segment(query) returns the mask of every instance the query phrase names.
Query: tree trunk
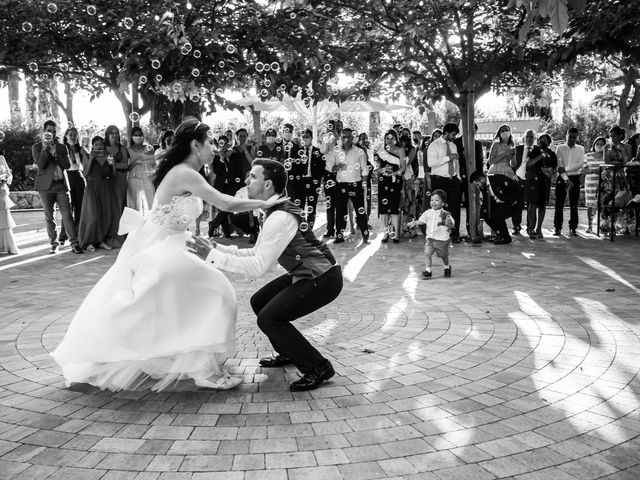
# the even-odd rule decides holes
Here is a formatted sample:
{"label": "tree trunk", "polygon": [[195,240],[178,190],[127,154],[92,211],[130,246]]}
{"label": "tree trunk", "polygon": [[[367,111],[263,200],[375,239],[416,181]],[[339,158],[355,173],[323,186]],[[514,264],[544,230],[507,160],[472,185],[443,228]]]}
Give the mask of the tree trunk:
{"label": "tree trunk", "polygon": [[[139,98],[138,91],[136,87],[138,83],[138,79],[139,78],[135,77],[132,82],[131,87],[132,102],[131,103],[131,112],[137,112],[140,116],[139,102]],[[140,118],[138,118],[138,121],[132,122],[133,126],[139,126],[139,122]]]}
{"label": "tree trunk", "polygon": [[470,180],[471,174],[476,171],[475,162],[475,94],[472,90],[462,95],[458,104],[462,118],[463,137],[466,161],[466,172],[467,176],[466,185],[464,180],[461,188],[467,188],[466,194],[468,207],[467,209],[469,228],[469,236],[474,243],[481,241],[483,236],[479,228],[480,223],[479,218],[478,192],[476,186]]}
{"label": "tree trunk", "polygon": [[65,79],[64,83],[65,103],[63,109],[70,126],[74,125],[75,126],[73,110],[73,104],[74,90],[71,85],[68,79]]}
{"label": "tree trunk", "polygon": [[618,101],[619,111],[619,126],[625,129],[628,129],[631,117],[638,109],[640,106],[640,84],[638,81],[640,74],[637,68],[631,66],[623,69],[624,78],[625,82]]}
{"label": "tree trunk", "polygon": [[26,84],[27,88],[26,93],[26,104],[27,120],[30,126],[38,125],[38,118],[37,114],[38,110],[37,102],[38,98],[36,94],[35,87],[32,79],[27,76],[26,79]]}
{"label": "tree trunk", "polygon": [[18,72],[10,72],[8,75],[8,96],[10,111],[10,120],[12,127],[16,128],[22,123],[22,116],[19,99],[19,95],[20,77]]}
{"label": "tree trunk", "polygon": [[52,117],[59,121],[60,117],[59,105],[57,100],[59,100],[58,85],[58,81],[53,78],[49,82],[49,90],[47,93],[47,98],[49,103]]}
{"label": "tree trunk", "polygon": [[260,145],[262,144],[261,120],[261,112],[251,109],[252,121],[253,121],[254,135],[257,143]]}
{"label": "tree trunk", "polygon": [[377,138],[380,134],[380,112],[369,112],[369,139],[373,139]]}
{"label": "tree trunk", "polygon": [[430,108],[427,112],[428,127],[427,132],[428,135],[431,135],[432,133],[436,128],[437,118],[434,110]]}
{"label": "tree trunk", "polygon": [[130,115],[132,111],[132,105],[126,97],[126,96],[118,91],[114,91],[115,94],[119,101],[120,101],[125,118],[126,124],[127,138],[130,138],[132,127],[132,121]]}

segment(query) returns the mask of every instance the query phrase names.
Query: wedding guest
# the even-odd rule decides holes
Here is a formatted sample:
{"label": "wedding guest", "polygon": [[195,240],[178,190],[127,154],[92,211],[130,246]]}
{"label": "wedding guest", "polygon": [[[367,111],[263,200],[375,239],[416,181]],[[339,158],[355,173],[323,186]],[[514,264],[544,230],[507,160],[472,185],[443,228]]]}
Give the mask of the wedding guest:
{"label": "wedding guest", "polygon": [[17,254],[19,253],[16,240],[12,230],[16,225],[9,210],[15,205],[9,197],[9,186],[13,180],[12,172],[9,167],[4,156],[4,152],[0,151],[0,253]]}
{"label": "wedding guest", "polygon": [[106,250],[112,250],[111,244],[117,235],[118,227],[121,214],[119,201],[116,195],[113,179],[115,175],[114,159],[108,157],[105,147],[105,140],[99,136],[94,136],[91,142],[92,148],[84,167],[87,184],[83,200],[82,211],[79,228],[79,239],[81,247],[88,251],[93,252],[97,246]]}
{"label": "wedding guest", "polygon": [[460,241],[459,234],[461,199],[461,180],[459,168],[459,156],[456,145],[453,142],[459,132],[458,126],[454,123],[447,123],[442,130],[442,136],[431,142],[427,152],[428,164],[431,169],[431,185],[433,189],[440,189],[445,191],[447,198],[447,205],[454,221],[454,226],[451,232],[451,241],[456,242]]}
{"label": "wedding guest", "polygon": [[503,124],[498,129],[494,137],[494,141],[490,149],[489,157],[488,161],[489,165],[489,169],[487,172],[487,176],[498,174],[506,176],[517,181],[517,177],[514,172],[511,164],[515,162],[516,154],[516,149],[511,132],[510,125]]}
{"label": "wedding guest", "polygon": [[278,161],[283,164],[284,160],[285,154],[281,144],[276,143],[277,133],[275,129],[269,128],[265,133],[265,143],[257,148],[256,158],[270,159]]}
{"label": "wedding guest", "polygon": [[578,216],[578,205],[580,194],[580,187],[581,173],[585,164],[585,150],[583,146],[576,143],[579,133],[578,128],[572,127],[567,131],[566,143],[558,146],[556,150],[556,154],[558,163],[558,175],[556,183],[555,194],[554,235],[559,236],[562,228],[565,199],[568,191],[570,204],[570,208],[569,231],[571,236],[577,236]]}
{"label": "wedding guest", "polygon": [[543,238],[542,227],[550,194],[551,180],[557,166],[557,159],[556,155],[550,148],[552,141],[551,137],[546,133],[539,136],[537,145],[533,148],[528,157],[526,171],[526,200],[528,204],[527,221],[528,234],[531,239],[539,238]]}
{"label": "wedding guest", "polygon": [[131,140],[130,145],[127,149],[129,160],[129,167],[127,183],[127,206],[140,212],[144,215],[152,209],[155,192],[152,183],[152,175],[155,173],[156,161],[154,157],[152,146],[144,144],[144,135],[143,130],[138,126],[134,126],[131,131]]}
{"label": "wedding guest", "polygon": [[39,193],[43,207],[48,237],[51,244],[50,253],[55,254],[58,250],[59,243],[56,238],[56,227],[54,211],[54,206],[57,205],[62,217],[63,228],[68,236],[74,253],[81,254],[82,250],[78,245],[77,233],[72,215],[68,183],[63,171],[70,166],[67,150],[64,146],[57,142],[55,135],[56,129],[56,123],[48,119],[44,124],[43,129],[42,140],[32,146],[32,156],[38,167],[38,171],[34,187]]}
{"label": "wedding guest", "polygon": [[400,235],[405,235],[411,238],[416,236],[415,230],[407,225],[419,216],[416,215],[416,192],[417,186],[416,181],[419,167],[417,154],[417,150],[412,144],[410,129],[403,129],[399,138],[399,145],[404,151],[406,162],[406,166],[403,177],[403,185],[401,199],[401,219]]}
{"label": "wedding guest", "polygon": [[[520,188],[521,195],[517,200],[512,218],[513,226],[513,234],[517,235],[521,232],[522,217],[522,213],[525,204],[526,180],[526,172],[527,162],[529,154],[533,148],[535,141],[535,132],[529,128],[524,135],[524,144],[516,146],[516,152],[515,156],[511,161],[511,166],[517,178]],[[530,229],[527,226],[527,231]]]}
{"label": "wedding guest", "polygon": [[[609,131],[610,143],[605,144],[604,159],[606,164],[619,166],[627,164],[632,158],[632,150],[631,145],[623,143],[626,135],[626,130],[615,124]],[[628,181],[626,172],[622,169],[616,171],[615,176],[612,169],[607,169],[603,171],[601,182],[602,188],[602,199],[603,203],[618,207],[623,206],[624,201],[620,201],[620,205],[616,205],[616,198],[612,198],[614,189],[613,185],[615,177],[615,186],[616,197],[624,195],[624,192],[630,192],[630,186]],[[629,235],[631,218],[628,214],[630,212],[621,211],[615,213],[614,221],[616,233],[625,234]],[[604,222],[601,222],[601,230],[607,233],[611,222],[607,217],[611,212],[606,210],[603,214]]]}
{"label": "wedding guest", "polygon": [[115,175],[111,178],[114,185],[114,190],[117,203],[120,207],[120,213],[124,209],[126,202],[127,180],[127,171],[129,167],[128,154],[127,150],[121,143],[119,130],[115,125],[111,125],[106,128],[104,140],[106,148],[107,158],[112,157],[115,168]]}
{"label": "wedding guest", "polygon": [[632,157],[632,152],[631,145],[622,143],[626,134],[625,130],[617,125],[614,125],[609,131],[609,135],[611,142],[605,146],[605,150],[604,155],[606,164],[623,165],[630,161]]}
{"label": "wedding guest", "polygon": [[337,151],[331,151],[326,157],[326,170],[336,172],[337,188],[336,237],[335,243],[344,243],[344,231],[346,227],[346,221],[348,208],[347,203],[351,201],[356,212],[356,222],[362,234],[363,243],[369,244],[369,234],[365,209],[363,179],[368,173],[366,154],[359,148],[353,145],[353,134],[351,129],[343,128],[341,136],[342,144]]}
{"label": "wedding guest", "polygon": [[[324,189],[327,226],[327,231],[323,234],[322,238],[332,238],[335,234],[335,223],[337,208],[337,186],[336,173],[325,170],[324,183]],[[343,126],[342,121],[329,120],[327,130],[323,136],[323,140],[319,148],[325,162],[327,154],[341,144],[340,136]]]}
{"label": "wedding guest", "polygon": [[308,225],[312,228],[315,222],[317,201],[321,191],[321,186],[326,166],[326,161],[318,148],[312,145],[313,135],[312,130],[306,130],[303,134],[303,146],[300,148],[303,153],[301,156],[300,163],[295,165],[297,168],[292,170],[297,179],[299,175],[301,180],[297,180],[294,184],[294,188],[289,191],[294,204],[300,207],[306,215]]}
{"label": "wedding guest", "polygon": [[508,244],[512,242],[506,222],[506,219],[512,217],[513,213],[513,209],[521,195],[519,182],[508,176],[500,174],[486,175],[481,172],[474,172],[471,176],[471,181],[479,188],[482,193],[482,203],[480,209],[480,216],[497,235],[493,243],[497,245],[504,244]]}
{"label": "wedding guest", "polygon": [[372,202],[372,179],[375,168],[374,152],[370,147],[370,142],[366,133],[359,133],[357,146],[363,149],[367,156],[368,168],[368,173],[366,179],[366,190],[365,194],[366,198],[366,211],[368,226],[369,224],[369,217],[371,212]]}
{"label": "wedding guest", "polygon": [[156,159],[156,165],[160,162],[164,154],[172,142],[174,134],[174,130],[165,130],[162,134],[160,141],[159,147],[156,149],[154,154]]}
{"label": "wedding guest", "polygon": [[[221,192],[235,197],[236,192],[244,186],[243,182],[248,172],[245,157],[240,155],[233,155],[228,147],[229,143],[226,136],[221,136],[218,140],[219,153],[213,157],[212,170],[216,177],[214,183],[214,187]],[[220,209],[209,225],[209,237],[214,237],[216,228],[221,227],[225,238],[230,238],[231,232],[229,221],[230,213]]]}
{"label": "wedding guest", "polygon": [[78,131],[74,126],[66,130],[63,141],[70,161],[70,166],[67,170],[67,176],[69,184],[72,210],[75,225],[77,230],[81,217],[81,209],[86,182],[83,173],[83,165],[86,161],[88,154],[86,150],[80,145]]}
{"label": "wedding guest", "polygon": [[398,137],[395,130],[391,129],[384,136],[384,147],[375,152],[374,156],[378,169],[378,215],[382,217],[383,233],[382,243],[387,243],[390,237],[394,243],[399,243],[400,227],[400,206],[402,191],[402,181],[405,168],[407,168],[405,160],[405,150],[398,145]]}
{"label": "wedding guest", "polygon": [[600,176],[600,168],[604,163],[604,147],[607,140],[603,137],[597,137],[594,141],[590,152],[586,155],[587,165],[587,172],[584,185],[585,195],[585,202],[587,209],[588,226],[586,233],[592,234],[593,221],[597,208],[598,189]]}

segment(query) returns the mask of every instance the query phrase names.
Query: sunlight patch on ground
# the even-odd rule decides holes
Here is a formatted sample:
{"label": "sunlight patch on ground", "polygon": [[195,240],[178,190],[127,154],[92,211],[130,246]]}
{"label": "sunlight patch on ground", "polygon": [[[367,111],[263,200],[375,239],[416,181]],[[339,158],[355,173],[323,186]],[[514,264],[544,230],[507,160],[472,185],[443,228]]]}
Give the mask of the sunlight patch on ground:
{"label": "sunlight patch on ground", "polygon": [[577,256],[578,259],[595,269],[600,271],[617,281],[628,287],[636,293],[640,293],[640,289],[631,284],[612,269],[602,264],[596,260],[588,257]]}
{"label": "sunlight patch on ground", "polygon": [[381,233],[374,239],[373,239],[369,245],[363,245],[363,248],[343,267],[343,278],[349,282],[354,282],[360,272],[369,259],[381,248],[381,241],[383,234]]}

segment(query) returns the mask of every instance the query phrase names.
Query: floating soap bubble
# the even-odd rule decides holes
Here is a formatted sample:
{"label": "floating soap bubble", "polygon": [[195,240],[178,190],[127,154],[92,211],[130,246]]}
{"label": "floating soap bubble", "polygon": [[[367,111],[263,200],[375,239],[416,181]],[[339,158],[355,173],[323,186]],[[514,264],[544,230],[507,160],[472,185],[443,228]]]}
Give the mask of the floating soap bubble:
{"label": "floating soap bubble", "polygon": [[223,91],[221,88],[217,88],[219,89],[216,89],[215,94],[219,96],[222,96],[224,92]]}
{"label": "floating soap bubble", "polygon": [[364,207],[360,207],[358,210],[358,213],[361,214],[365,214],[366,212]]}
{"label": "floating soap bubble", "polygon": [[97,10],[96,11],[96,7],[93,5],[88,5],[86,9],[87,13],[90,15],[95,15]]}
{"label": "floating soap bubble", "polygon": [[148,152],[153,152],[153,146],[149,144],[148,143],[145,147],[145,148],[147,151]]}
{"label": "floating soap bubble", "polygon": [[29,70],[33,71],[34,72],[38,71],[38,64],[35,62],[30,62],[28,65]]}
{"label": "floating soap bubble", "polygon": [[388,203],[388,199],[384,198],[381,203],[384,205],[387,205]]}
{"label": "floating soap bubble", "polygon": [[201,74],[200,73],[199,69],[195,68],[191,71],[192,76],[197,77]]}
{"label": "floating soap bubble", "polygon": [[268,90],[265,88],[266,89],[262,89],[260,93],[262,97],[267,97],[269,94]]}
{"label": "floating soap bubble", "polygon": [[257,72],[263,72],[264,70],[264,63],[260,62],[257,62],[254,67]]}
{"label": "floating soap bubble", "polygon": [[62,73],[58,72],[56,72],[53,77],[56,81],[61,82],[64,80],[64,75]]}
{"label": "floating soap bubble", "polygon": [[33,27],[31,23],[29,22],[23,22],[22,25],[22,30],[27,33],[31,32],[33,29]]}
{"label": "floating soap bubble", "polygon": [[270,87],[271,85],[271,81],[267,79],[267,80],[264,81],[264,86],[266,87]]}
{"label": "floating soap bubble", "polygon": [[142,84],[146,84],[148,80],[146,76],[143,75],[139,77],[139,83]]}
{"label": "floating soap bubble", "polygon": [[292,162],[288,161],[285,161],[283,165],[285,169],[285,170],[289,171],[292,167]]}
{"label": "floating soap bubble", "polygon": [[129,17],[125,17],[123,20],[123,26],[124,24],[125,28],[130,29],[133,27],[134,23],[133,19]]}
{"label": "floating soap bubble", "polygon": [[151,61],[151,65],[153,69],[159,69],[161,65],[161,62],[157,59],[155,59]]}
{"label": "floating soap bubble", "polygon": [[218,64],[219,68],[224,68],[225,66],[225,62],[223,61],[219,61]]}
{"label": "floating soap bubble", "polygon": [[271,68],[270,64],[264,64],[264,71],[267,72],[271,70]]}
{"label": "floating soap bubble", "polygon": [[201,96],[197,93],[195,93],[191,95],[191,100],[194,102],[199,102],[201,98]]}
{"label": "floating soap bubble", "polygon": [[196,50],[193,51],[193,54],[194,58],[200,58],[202,54],[201,51],[196,49]]}
{"label": "floating soap bubble", "polygon": [[172,90],[176,93],[180,93],[182,90],[182,86],[179,82],[175,82],[172,86]]}
{"label": "floating soap bubble", "polygon": [[297,16],[295,12],[291,12],[290,14],[290,18],[293,19],[295,19]]}
{"label": "floating soap bubble", "polygon": [[58,9],[57,5],[54,3],[52,2],[47,5],[47,11],[52,14],[56,13]]}
{"label": "floating soap bubble", "polygon": [[129,118],[132,122],[136,123],[140,120],[140,116],[138,112],[132,112],[129,114]]}
{"label": "floating soap bubble", "polygon": [[156,82],[161,82],[163,78],[161,74],[157,74],[155,77]]}
{"label": "floating soap bubble", "polygon": [[279,64],[276,62],[272,62],[270,66],[273,71],[278,71],[280,68]]}
{"label": "floating soap bubble", "polygon": [[233,45],[230,44],[226,46],[226,49],[227,53],[232,54],[236,52],[236,47]]}
{"label": "floating soap bubble", "polygon": [[[302,232],[305,232],[309,230],[309,224],[306,222],[301,222],[299,226],[299,230]],[[299,256],[297,256],[296,259],[299,259]]]}
{"label": "floating soap bubble", "polygon": [[233,70],[229,70],[228,75],[230,77],[234,77],[235,75],[235,71]]}
{"label": "floating soap bubble", "polygon": [[329,72],[331,69],[331,65],[329,64],[325,64],[323,67],[323,68],[325,72]]}
{"label": "floating soap bubble", "polygon": [[60,70],[63,72],[67,72],[69,69],[69,68],[68,64],[64,63],[63,63],[59,65]]}
{"label": "floating soap bubble", "polygon": [[85,73],[85,77],[88,79],[94,78],[93,77],[93,73],[92,71],[88,71]]}

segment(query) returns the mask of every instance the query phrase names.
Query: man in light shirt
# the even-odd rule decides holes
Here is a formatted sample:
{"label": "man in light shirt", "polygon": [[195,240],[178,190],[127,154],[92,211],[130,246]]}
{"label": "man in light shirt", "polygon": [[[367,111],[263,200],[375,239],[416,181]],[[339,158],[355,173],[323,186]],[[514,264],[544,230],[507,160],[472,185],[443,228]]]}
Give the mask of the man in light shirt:
{"label": "man in light shirt", "polygon": [[535,132],[530,129],[525,132],[524,139],[524,144],[516,146],[516,153],[515,157],[512,161],[511,165],[518,179],[521,189],[521,193],[514,208],[512,219],[513,227],[513,234],[517,235],[521,232],[522,212],[524,208],[525,198],[525,191],[526,168],[528,156],[534,146],[536,138]]}
{"label": "man in light shirt", "polygon": [[566,143],[558,146],[556,153],[558,160],[558,177],[556,183],[555,196],[555,207],[554,224],[555,230],[554,235],[559,236],[561,232],[563,220],[563,213],[566,195],[568,190],[569,195],[570,211],[569,228],[571,236],[578,236],[576,231],[578,224],[578,203],[580,195],[580,175],[585,165],[586,160],[584,147],[576,143],[579,133],[578,128],[572,127],[567,132]]}
{"label": "man in light shirt", "polygon": [[432,142],[427,151],[427,161],[428,165],[431,169],[431,185],[433,190],[438,189],[445,191],[447,198],[447,205],[454,221],[454,226],[451,232],[451,239],[455,242],[459,241],[459,237],[461,190],[461,181],[459,160],[459,156],[457,148],[453,141],[459,132],[458,126],[454,123],[447,123],[443,128],[443,132],[442,136]]}
{"label": "man in light shirt", "polygon": [[[316,238],[302,214],[302,210],[289,200],[275,205],[267,211],[262,229],[253,248],[239,249],[234,245],[223,245],[195,236],[187,244],[191,252],[222,270],[243,274],[254,277],[263,277],[278,262],[287,272],[269,282],[250,298],[251,307],[257,316],[257,324],[269,339],[277,355],[261,359],[259,363],[262,367],[271,368],[293,364],[303,373],[302,377],[290,384],[290,391],[303,391],[315,389],[335,375],[332,364],[294,326],[292,322],[321,308],[334,300],[341,292],[343,286],[342,269],[326,245]],[[266,200],[283,194],[287,182],[287,175],[284,166],[275,160],[255,159],[247,181],[248,198]]]}
{"label": "man in light shirt", "polygon": [[335,192],[337,196],[336,227],[336,243],[344,242],[344,232],[347,223],[348,201],[352,202],[356,215],[356,222],[362,233],[363,243],[369,244],[369,235],[364,196],[363,180],[368,174],[367,154],[360,148],[353,144],[353,134],[351,129],[344,128],[341,135],[342,145],[328,152],[326,162],[326,171],[335,172],[337,181]]}

